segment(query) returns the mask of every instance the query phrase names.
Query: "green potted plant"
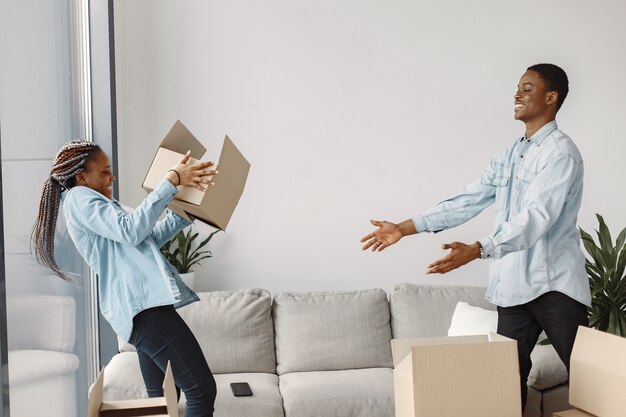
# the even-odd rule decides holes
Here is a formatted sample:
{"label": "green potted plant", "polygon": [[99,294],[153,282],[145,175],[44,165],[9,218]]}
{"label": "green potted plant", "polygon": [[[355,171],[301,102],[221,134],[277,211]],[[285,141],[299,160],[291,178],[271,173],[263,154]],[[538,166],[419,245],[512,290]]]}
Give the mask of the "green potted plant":
{"label": "green potted plant", "polygon": [[161,251],[165,258],[176,268],[186,285],[193,290],[196,273],[190,269],[195,265],[199,265],[202,260],[213,257],[209,250],[202,250],[219,230],[214,231],[198,245],[194,247],[193,242],[200,234],[196,232],[192,234],[192,228],[188,227],[186,234],[184,231],[179,231],[171,240],[167,242],[161,247]]}
{"label": "green potted plant", "polygon": [[614,245],[608,228],[602,216],[596,213],[600,227],[596,232],[598,239],[598,245],[592,236],[581,228],[580,232],[585,249],[592,259],[586,259],[585,265],[589,280],[591,291],[592,304],[589,310],[589,322],[590,326],[599,330],[621,336],[626,336],[626,277],[624,273],[626,265],[626,229],[622,230],[616,240]]}

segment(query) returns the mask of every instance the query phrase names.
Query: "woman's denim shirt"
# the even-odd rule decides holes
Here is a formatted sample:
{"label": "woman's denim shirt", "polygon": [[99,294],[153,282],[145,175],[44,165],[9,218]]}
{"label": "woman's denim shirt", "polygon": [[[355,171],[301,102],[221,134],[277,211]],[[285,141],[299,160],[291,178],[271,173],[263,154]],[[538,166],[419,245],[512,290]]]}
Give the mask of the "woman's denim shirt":
{"label": "woman's denim shirt", "polygon": [[157,221],[178,190],[165,178],[159,184],[133,212],[128,212],[117,202],[87,187],[76,186],[63,194],[63,211],[69,233],[78,251],[88,264],[98,275],[98,286],[101,312],[122,340],[128,341],[132,333],[134,316],[145,309],[166,305],[182,306],[198,300],[198,296],[184,285],[177,272],[160,252],[160,247],[179,231],[191,223],[170,211],[163,220]]}

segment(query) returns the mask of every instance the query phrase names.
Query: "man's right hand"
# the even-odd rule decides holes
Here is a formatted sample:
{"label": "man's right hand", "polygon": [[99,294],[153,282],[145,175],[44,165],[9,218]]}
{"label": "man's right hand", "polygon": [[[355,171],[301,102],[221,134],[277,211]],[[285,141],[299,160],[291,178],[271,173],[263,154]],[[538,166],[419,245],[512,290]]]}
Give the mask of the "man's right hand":
{"label": "man's right hand", "polygon": [[378,228],[378,229],[362,238],[359,242],[368,242],[362,247],[362,251],[371,248],[372,251],[381,251],[399,241],[404,236],[399,226],[399,225],[386,221],[369,220],[371,223]]}

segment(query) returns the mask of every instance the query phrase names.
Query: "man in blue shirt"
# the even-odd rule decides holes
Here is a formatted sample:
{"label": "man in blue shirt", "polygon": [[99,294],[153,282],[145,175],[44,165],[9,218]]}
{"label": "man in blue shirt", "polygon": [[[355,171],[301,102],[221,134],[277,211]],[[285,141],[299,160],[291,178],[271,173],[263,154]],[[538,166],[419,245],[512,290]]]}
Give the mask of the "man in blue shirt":
{"label": "man in blue shirt", "polygon": [[493,158],[478,180],[457,194],[440,202],[424,213],[398,224],[385,221],[371,221],[377,229],[363,238],[363,250],[381,251],[408,235],[424,232],[435,233],[464,223],[492,204],[496,205],[495,230],[472,244],[457,242],[442,245],[450,253],[429,265],[427,273],[446,273],[477,259],[490,259],[487,299],[498,306],[498,333],[518,341],[523,408],[526,402],[527,380],[531,366],[530,354],[543,329],[569,371],[570,358],[578,325],[588,325],[587,307],[590,303],[590,289],[584,265],[585,259],[580,247],[580,237],[576,224],[582,197],[583,181],[583,160],[574,142],[557,127],[555,117],[568,93],[568,79],[564,71],[554,64],[538,64],[529,67],[520,79],[514,99],[514,118],[525,123],[525,135],[514,142],[503,152]]}

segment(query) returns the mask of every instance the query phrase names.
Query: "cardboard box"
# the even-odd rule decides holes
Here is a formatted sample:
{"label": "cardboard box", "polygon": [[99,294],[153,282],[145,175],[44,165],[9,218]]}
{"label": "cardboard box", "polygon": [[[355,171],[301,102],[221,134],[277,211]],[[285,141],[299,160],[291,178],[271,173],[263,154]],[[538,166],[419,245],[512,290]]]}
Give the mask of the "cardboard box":
{"label": "cardboard box", "polygon": [[[172,202],[168,207],[183,217],[189,219],[189,214],[221,230],[225,230],[243,192],[249,171],[250,165],[227,135],[226,135],[217,167],[220,173],[212,178],[214,185],[209,187],[205,192],[190,187],[178,186],[179,191]],[[198,163],[207,150],[181,122],[177,121],[160,145],[143,182],[142,186],[147,192],[151,192],[163,178],[182,158],[187,151],[191,151],[190,163]]]}
{"label": "cardboard box", "polygon": [[470,416],[493,417],[521,417],[521,395],[519,370],[516,341],[490,332],[490,335],[407,339],[392,339],[392,351],[394,363],[394,385],[396,417],[465,417]]}
{"label": "cardboard box", "polygon": [[[553,416],[571,416],[626,417],[626,407],[623,396],[626,391],[626,339],[590,328],[579,327],[573,349],[570,364],[569,403],[578,410],[569,410],[570,414],[564,412],[554,413]],[[573,414],[577,412],[582,414]]]}
{"label": "cardboard box", "polygon": [[115,401],[103,401],[104,367],[101,371],[96,381],[91,388],[89,393],[87,417],[133,417],[137,416],[156,417],[178,417],[177,396],[171,368],[169,362],[168,363],[163,384],[164,397],[131,400]]}

